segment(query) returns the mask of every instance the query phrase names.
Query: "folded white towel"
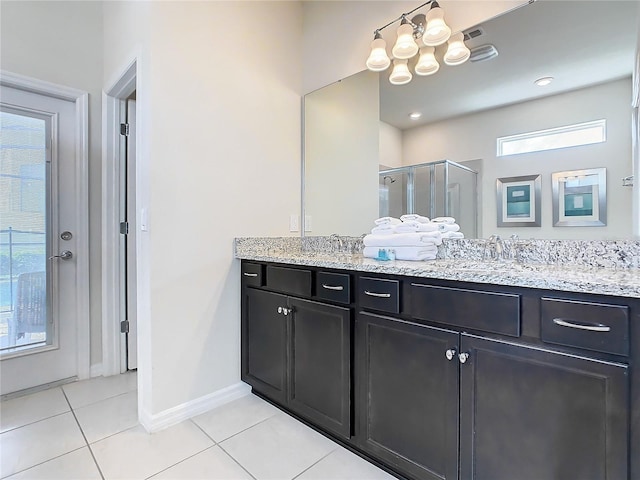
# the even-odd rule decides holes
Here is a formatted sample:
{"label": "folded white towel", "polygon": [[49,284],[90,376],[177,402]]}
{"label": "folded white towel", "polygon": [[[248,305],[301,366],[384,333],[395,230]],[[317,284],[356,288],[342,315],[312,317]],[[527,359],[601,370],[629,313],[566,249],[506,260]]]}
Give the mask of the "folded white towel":
{"label": "folded white towel", "polygon": [[395,228],[396,226],[392,224],[384,224],[386,225],[381,225],[374,227],[371,231],[372,234],[381,235],[391,235],[395,233]]}
{"label": "folded white towel", "polygon": [[429,232],[438,231],[438,224],[428,223],[423,223],[416,221],[407,221],[395,226],[395,232],[398,233],[421,232]]}
{"label": "folded white towel", "polygon": [[[395,251],[395,256],[396,260],[408,260],[412,261],[433,260],[436,258],[437,252],[437,247],[418,247],[406,246],[404,247],[396,247],[391,249]],[[379,247],[365,247],[363,251],[363,256],[369,258],[378,258],[379,251]]]}
{"label": "folded white towel", "polygon": [[442,235],[438,231],[434,232],[417,232],[389,235],[377,235],[371,234],[364,237],[363,242],[365,247],[373,246],[374,247],[384,247],[415,246],[425,246],[440,245],[442,242]]}
{"label": "folded white towel", "polygon": [[451,224],[445,223],[439,223],[435,225],[439,226],[438,227],[438,229],[441,233],[450,232],[456,232],[460,230],[460,226],[459,225],[455,223]]}
{"label": "folded white towel", "polygon": [[457,231],[458,232],[450,231],[449,232],[445,232],[441,234],[442,238],[451,239],[463,239],[464,237],[464,233]]}
{"label": "folded white towel", "polygon": [[456,221],[455,218],[451,217],[437,217],[433,219],[430,221],[437,223],[453,224]]}
{"label": "folded white towel", "polygon": [[416,214],[405,214],[400,217],[400,220],[404,222],[412,221],[416,221],[420,223],[427,223],[430,221],[428,217],[426,217]]}
{"label": "folded white towel", "polygon": [[375,220],[374,222],[377,226],[384,225],[396,225],[401,223],[401,220],[398,219],[394,217],[390,217],[388,216],[386,217],[382,217]]}

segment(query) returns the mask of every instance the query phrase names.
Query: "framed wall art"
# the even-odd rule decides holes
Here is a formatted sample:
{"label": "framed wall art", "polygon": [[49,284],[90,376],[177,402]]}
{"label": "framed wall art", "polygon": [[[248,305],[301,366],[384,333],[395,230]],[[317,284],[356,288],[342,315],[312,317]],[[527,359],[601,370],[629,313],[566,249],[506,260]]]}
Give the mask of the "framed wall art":
{"label": "framed wall art", "polygon": [[496,182],[497,222],[497,227],[539,227],[541,224],[540,201],[541,180],[539,175],[498,178]]}
{"label": "framed wall art", "polygon": [[606,168],[594,168],[581,170],[558,172],[552,174],[553,214],[553,226],[606,226]]}

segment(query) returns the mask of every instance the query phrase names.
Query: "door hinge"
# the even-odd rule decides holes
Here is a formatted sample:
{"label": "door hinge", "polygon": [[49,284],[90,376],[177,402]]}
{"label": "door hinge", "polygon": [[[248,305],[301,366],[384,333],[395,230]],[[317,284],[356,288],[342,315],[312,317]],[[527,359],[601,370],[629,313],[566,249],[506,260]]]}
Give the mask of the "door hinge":
{"label": "door hinge", "polygon": [[125,235],[129,234],[129,223],[127,222],[120,222],[120,234]]}
{"label": "door hinge", "polygon": [[125,320],[120,322],[120,332],[123,333],[129,333],[129,321],[127,320]]}
{"label": "door hinge", "polygon": [[128,123],[121,123],[120,126],[120,134],[124,136],[128,136],[130,131],[130,127]]}

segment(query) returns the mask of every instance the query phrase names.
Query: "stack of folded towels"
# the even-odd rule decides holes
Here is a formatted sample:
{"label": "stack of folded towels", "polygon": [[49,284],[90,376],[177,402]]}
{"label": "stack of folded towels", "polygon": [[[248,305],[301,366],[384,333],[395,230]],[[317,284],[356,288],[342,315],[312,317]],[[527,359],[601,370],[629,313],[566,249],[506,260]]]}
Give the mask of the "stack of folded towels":
{"label": "stack of folded towels", "polygon": [[394,250],[396,260],[432,260],[436,258],[437,248],[442,242],[442,238],[465,238],[453,217],[440,217],[430,220],[426,217],[415,214],[406,214],[399,219],[392,217],[383,217],[376,220],[376,225],[369,234],[364,237],[364,245],[363,256],[370,258],[380,258],[380,250]]}

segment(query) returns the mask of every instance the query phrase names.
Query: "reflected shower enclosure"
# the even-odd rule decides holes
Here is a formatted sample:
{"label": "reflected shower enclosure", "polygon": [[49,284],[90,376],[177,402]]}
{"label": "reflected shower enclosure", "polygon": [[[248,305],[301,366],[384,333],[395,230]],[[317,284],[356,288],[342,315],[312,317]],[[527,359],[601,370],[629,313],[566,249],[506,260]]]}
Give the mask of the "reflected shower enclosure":
{"label": "reflected shower enclosure", "polygon": [[478,238],[478,223],[477,172],[463,165],[447,160],[433,162],[379,171],[379,217],[390,216],[398,218],[404,214],[415,213],[431,218],[442,216],[455,217],[466,238]]}

